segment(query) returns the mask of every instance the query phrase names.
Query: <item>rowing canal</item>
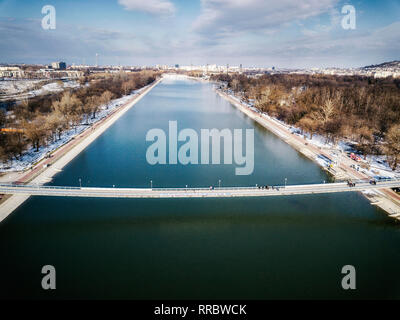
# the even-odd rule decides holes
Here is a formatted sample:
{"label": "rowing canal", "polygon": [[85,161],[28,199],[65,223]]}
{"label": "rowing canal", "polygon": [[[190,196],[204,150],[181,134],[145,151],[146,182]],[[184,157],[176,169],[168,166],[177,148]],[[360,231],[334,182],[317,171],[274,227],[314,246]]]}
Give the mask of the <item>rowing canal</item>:
{"label": "rowing canal", "polygon": [[[31,198],[0,225],[0,297],[47,298],[220,299],[342,298],[347,299],[372,298],[400,298],[400,280],[397,274],[400,269],[400,226],[356,193],[266,198],[188,199],[113,199]],[[220,179],[222,186],[249,186],[257,184],[282,185],[287,177],[288,184],[319,183],[330,179],[318,166],[248,118],[214,92],[211,84],[179,79],[165,79],[56,176],[52,185],[79,186],[80,178],[83,186],[149,187],[152,179],[154,187],[183,187],[218,186]],[[254,173],[247,176],[235,176],[236,165],[150,165],[146,160],[146,151],[151,143],[145,141],[147,132],[154,128],[168,129],[169,121],[177,121],[179,129],[191,128],[198,132],[202,129],[254,129]],[[357,290],[344,291],[341,286],[341,268],[352,264],[356,269]],[[45,292],[41,287],[43,265],[53,265],[56,269],[57,290]]]}

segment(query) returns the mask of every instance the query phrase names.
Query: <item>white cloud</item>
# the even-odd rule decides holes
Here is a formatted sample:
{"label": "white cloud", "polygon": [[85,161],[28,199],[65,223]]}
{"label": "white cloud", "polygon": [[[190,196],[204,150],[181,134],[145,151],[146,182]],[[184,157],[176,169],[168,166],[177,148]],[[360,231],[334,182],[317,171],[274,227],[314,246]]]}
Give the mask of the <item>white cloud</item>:
{"label": "white cloud", "polygon": [[175,10],[175,7],[173,3],[167,0],[118,0],[118,3],[123,6],[127,10],[134,10],[146,12],[151,14],[160,15],[164,15],[166,16],[174,14]]}
{"label": "white cloud", "polygon": [[6,18],[0,18],[0,48],[2,48],[0,56],[0,63],[48,63],[54,60],[66,61],[68,63],[83,63],[83,61],[90,64],[94,64],[95,60],[95,53],[100,53],[102,63],[116,64],[119,59],[132,62],[134,56],[148,55],[158,49],[153,47],[151,42],[146,43],[140,36],[127,31],[94,28],[76,25],[72,25],[60,24],[54,32],[48,32],[42,29],[40,20],[28,19],[17,19],[13,22]]}
{"label": "white cloud", "polygon": [[217,36],[224,36],[238,32],[251,31],[257,31],[266,32],[275,30],[280,27],[286,25],[323,14],[328,12],[339,0],[304,0],[300,1],[286,0],[271,0],[267,2],[264,0],[201,0],[203,9],[201,14],[194,23],[193,29],[202,34],[207,34]]}
{"label": "white cloud", "polygon": [[395,22],[387,26],[371,31],[357,31],[353,32],[343,31],[341,33],[329,34],[322,33],[308,34],[304,37],[296,39],[291,39],[284,42],[277,46],[266,46],[262,45],[245,48],[239,52],[236,49],[235,53],[245,56],[258,57],[263,57],[267,61],[282,65],[286,67],[330,67],[334,66],[339,67],[344,67],[355,66],[359,67],[385,61],[397,60],[400,49],[400,22]]}

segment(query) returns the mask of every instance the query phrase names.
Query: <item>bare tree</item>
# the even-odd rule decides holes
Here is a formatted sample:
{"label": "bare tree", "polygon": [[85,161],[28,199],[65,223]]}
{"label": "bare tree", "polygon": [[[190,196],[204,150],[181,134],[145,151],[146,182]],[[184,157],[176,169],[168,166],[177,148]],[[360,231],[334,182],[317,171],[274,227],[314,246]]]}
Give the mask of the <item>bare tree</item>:
{"label": "bare tree", "polygon": [[72,122],[75,125],[80,122],[80,119],[82,115],[82,112],[81,108],[82,104],[80,100],[74,95],[67,91],[63,95],[60,101],[55,101],[52,106],[53,110],[59,114],[63,115],[64,119],[68,122]]}
{"label": "bare tree", "polygon": [[103,93],[100,98],[100,103],[105,105],[106,107],[106,109],[108,109],[110,101],[112,100],[113,94],[109,91],[108,90],[104,92]]}
{"label": "bare tree", "polygon": [[30,110],[30,103],[28,99],[24,99],[18,104],[16,106],[13,111],[13,113],[16,119],[20,121],[21,120],[25,120],[32,119],[33,116]]}
{"label": "bare tree", "polygon": [[24,125],[25,134],[27,138],[31,143],[32,145],[36,150],[36,152],[38,152],[41,145],[45,142],[47,135],[46,120],[44,116],[39,116],[34,119],[34,120],[29,122],[25,122]]}
{"label": "bare tree", "polygon": [[121,87],[123,91],[124,95],[128,95],[128,94],[131,90],[131,85],[130,81],[125,81],[127,82],[123,82]]}
{"label": "bare tree", "polygon": [[300,127],[300,128],[304,130],[310,134],[310,138],[312,141],[313,135],[314,135],[316,131],[318,126],[317,122],[313,119],[309,117],[304,117],[297,123]]}
{"label": "bare tree", "polygon": [[1,157],[3,161],[6,161],[12,159],[10,158],[14,158],[17,160],[21,157],[25,149],[26,149],[27,143],[22,134],[20,133],[11,133],[4,136],[5,140],[3,142],[6,144],[1,148],[3,153]]}
{"label": "bare tree", "polygon": [[236,92],[238,92],[240,89],[240,81],[236,79],[234,79],[231,84],[232,89]]}
{"label": "bare tree", "polygon": [[315,113],[315,114],[320,122],[321,121],[323,125],[324,125],[330,121],[335,113],[334,104],[332,100],[331,99],[327,99],[323,105],[321,106],[320,110]]}
{"label": "bare tree", "polygon": [[0,109],[0,127],[4,127],[5,126],[7,121],[7,117],[6,112],[2,109]]}
{"label": "bare tree", "polygon": [[54,141],[58,139],[58,140],[61,139],[62,134],[68,127],[68,123],[63,119],[62,115],[56,112],[52,112],[46,119],[46,126],[51,133]]}
{"label": "bare tree", "polygon": [[88,110],[91,114],[93,120],[96,116],[96,114],[99,109],[100,105],[100,97],[98,96],[89,96],[86,100],[86,105]]}
{"label": "bare tree", "polygon": [[386,142],[385,149],[388,161],[394,171],[397,167],[400,161],[400,124],[396,125],[392,126],[389,130],[386,136]]}

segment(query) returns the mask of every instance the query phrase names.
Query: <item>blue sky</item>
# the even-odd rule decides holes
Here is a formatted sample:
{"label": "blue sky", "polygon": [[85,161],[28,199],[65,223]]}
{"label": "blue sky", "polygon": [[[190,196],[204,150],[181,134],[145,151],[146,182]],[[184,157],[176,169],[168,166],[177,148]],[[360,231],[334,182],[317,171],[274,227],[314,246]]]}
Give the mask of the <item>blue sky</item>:
{"label": "blue sky", "polygon": [[[0,0],[0,63],[48,63],[54,60],[63,60],[70,64],[95,64],[95,55],[99,52],[101,64],[145,65],[168,64],[228,64],[233,65],[300,68],[307,67],[355,67],[400,59],[400,0],[384,0],[380,1],[362,0],[353,2],[338,0],[127,0],[44,0]],[[356,30],[344,30],[341,25],[342,7],[348,3],[356,8]],[[44,4],[56,7],[56,30],[42,30],[41,21],[44,16],[41,12]]]}

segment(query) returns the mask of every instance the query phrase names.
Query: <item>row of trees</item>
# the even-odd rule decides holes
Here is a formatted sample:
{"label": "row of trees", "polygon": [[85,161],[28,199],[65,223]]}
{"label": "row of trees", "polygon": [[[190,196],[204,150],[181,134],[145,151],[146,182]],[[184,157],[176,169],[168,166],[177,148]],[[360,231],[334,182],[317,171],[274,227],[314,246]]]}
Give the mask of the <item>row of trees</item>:
{"label": "row of trees", "polygon": [[364,154],[386,154],[390,164],[394,170],[400,163],[400,79],[378,79],[355,76],[297,75],[265,75],[258,78],[241,75],[232,75],[223,74],[214,76],[213,80],[225,82],[227,87],[246,100],[253,101],[258,109],[297,127],[311,135],[318,134],[323,135],[329,141],[335,143],[340,139],[348,140],[356,142],[356,147]]}
{"label": "row of trees", "polygon": [[151,83],[156,79],[157,73],[150,71],[143,71],[132,73],[121,73],[114,75],[106,74],[84,79],[81,87],[75,90],[67,90],[61,93],[23,101],[12,108],[7,114],[4,110],[0,110],[0,128],[11,128],[12,132],[4,132],[0,134],[0,160],[5,162],[14,159],[19,159],[29,147],[33,147],[37,152],[41,146],[61,139],[65,131],[83,124],[88,124],[90,120],[95,118],[101,106],[105,106],[107,108],[112,99],[117,99]]}

